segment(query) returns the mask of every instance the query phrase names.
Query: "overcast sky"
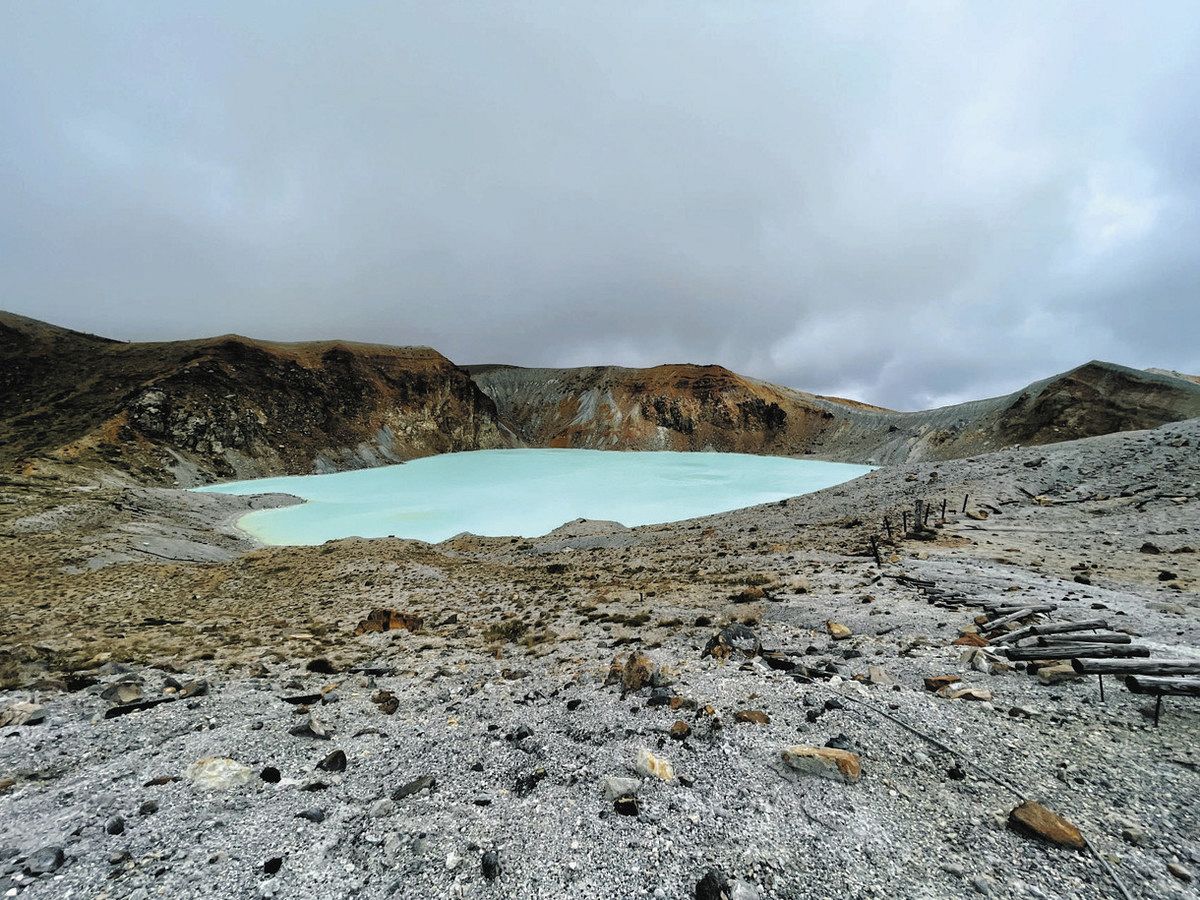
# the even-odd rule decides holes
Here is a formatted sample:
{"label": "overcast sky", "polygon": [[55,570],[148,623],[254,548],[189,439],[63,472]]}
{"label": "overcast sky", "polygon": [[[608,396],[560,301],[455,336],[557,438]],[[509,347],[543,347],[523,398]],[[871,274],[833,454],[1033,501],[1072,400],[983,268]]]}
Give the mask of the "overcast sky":
{"label": "overcast sky", "polygon": [[1200,2],[1184,2],[646,3],[163,3],[0,4],[0,308],[123,339],[181,338],[233,332],[274,339],[338,338],[433,345],[455,361],[555,365],[708,362],[788,385],[909,409],[1004,392],[1092,358],[1200,372]]}

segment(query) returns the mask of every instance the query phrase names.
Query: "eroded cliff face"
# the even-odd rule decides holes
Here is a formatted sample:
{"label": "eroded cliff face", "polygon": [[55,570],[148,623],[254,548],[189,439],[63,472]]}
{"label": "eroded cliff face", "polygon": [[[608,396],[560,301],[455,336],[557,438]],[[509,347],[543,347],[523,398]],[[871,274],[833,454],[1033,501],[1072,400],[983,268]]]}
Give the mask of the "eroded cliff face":
{"label": "eroded cliff face", "polygon": [[840,402],[797,392],[745,378],[719,366],[667,365],[644,369],[597,367],[577,369],[531,369],[496,366],[473,367],[475,381],[495,402],[501,419],[529,445],[605,449],[676,450],[710,450],[789,455],[803,452],[835,420]]}
{"label": "eroded cliff face", "polygon": [[509,446],[513,440],[497,424],[494,404],[476,387],[469,375],[432,349],[387,347],[336,342],[284,345],[231,336],[209,340],[152,344],[122,344],[9,317],[0,321],[0,376],[11,393],[0,420],[4,462],[11,467],[50,466],[57,462],[79,462],[123,470],[144,480],[187,485],[219,479],[320,472],[385,464],[436,453]]}
{"label": "eroded cliff face", "polygon": [[809,394],[749,379],[715,366],[662,366],[649,369],[598,367],[575,369],[529,369],[501,366],[469,366],[479,386],[495,401],[500,418],[530,445],[628,449],[712,450],[811,456],[825,459],[881,465],[910,461],[962,458],[1017,444],[1042,444],[1150,427],[1200,416],[1200,385],[1178,375],[1136,370],[1104,362],[1092,362],[1009,395],[918,412],[898,412],[851,401]]}

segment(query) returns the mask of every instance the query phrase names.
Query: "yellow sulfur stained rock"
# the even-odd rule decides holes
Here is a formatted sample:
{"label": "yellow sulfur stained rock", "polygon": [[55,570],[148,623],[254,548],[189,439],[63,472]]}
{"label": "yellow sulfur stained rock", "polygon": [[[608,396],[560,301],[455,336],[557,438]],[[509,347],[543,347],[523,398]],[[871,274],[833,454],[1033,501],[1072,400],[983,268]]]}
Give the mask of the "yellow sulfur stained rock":
{"label": "yellow sulfur stained rock", "polygon": [[666,782],[673,781],[675,776],[672,765],[669,761],[655,756],[650,750],[643,748],[638,750],[635,767],[639,774],[649,777],[653,777]]}
{"label": "yellow sulfur stained rock", "polygon": [[855,784],[861,775],[861,765],[858,755],[849,751],[832,748],[798,745],[784,749],[781,755],[783,762],[791,769],[801,774],[813,775]]}
{"label": "yellow sulfur stained rock", "polygon": [[842,624],[832,620],[828,620],[826,626],[829,634],[836,640],[842,640],[851,637],[853,633],[850,628]]}

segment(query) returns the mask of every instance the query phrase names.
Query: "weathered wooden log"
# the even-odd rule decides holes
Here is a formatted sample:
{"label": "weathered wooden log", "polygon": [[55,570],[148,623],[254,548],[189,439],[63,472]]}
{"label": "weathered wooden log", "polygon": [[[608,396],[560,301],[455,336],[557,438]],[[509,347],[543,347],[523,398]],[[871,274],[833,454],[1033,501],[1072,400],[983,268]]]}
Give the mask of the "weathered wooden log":
{"label": "weathered wooden log", "polygon": [[986,602],[982,604],[983,608],[989,613],[995,615],[1002,615],[1014,612],[1032,606],[1037,606],[1042,608],[1046,611],[1054,611],[1058,609],[1058,605],[1046,603],[1042,604],[1036,604],[1028,602],[996,602]]}
{"label": "weathered wooden log", "polygon": [[1048,605],[1033,605],[1020,608],[1013,612],[985,622],[981,626],[982,630],[993,631],[1009,623],[1018,621],[1032,615],[1044,612],[1052,611],[1052,607]]}
{"label": "weathered wooden log", "polygon": [[1112,632],[1075,632],[1077,633],[1047,635],[1038,637],[1037,642],[1039,646],[1050,646],[1077,643],[1129,644],[1132,640],[1130,635]]}
{"label": "weathered wooden log", "polygon": [[[1031,636],[1060,634],[1105,628],[1109,625],[1106,620],[1096,619],[1076,622],[1043,623],[1033,624],[997,637],[992,639],[992,643],[1014,643]],[[1085,636],[1080,640],[1086,640]]]}
{"label": "weathered wooden log", "polygon": [[[1116,658],[1149,657],[1149,648],[1137,645],[1103,644],[1081,644],[1065,644],[1052,647],[1017,647],[1006,649],[1005,654],[1011,661],[1022,661],[1051,659],[1087,662]],[[1077,666],[1076,671],[1088,674],[1101,674],[1090,669],[1085,672]]]}
{"label": "weathered wooden log", "polygon": [[1094,658],[1074,658],[1071,663],[1075,671],[1084,674],[1143,675],[1160,676],[1175,675],[1189,675],[1200,674],[1200,660],[1192,659],[1161,659],[1125,660],[1098,657]]}
{"label": "weathered wooden log", "polygon": [[1131,675],[1126,678],[1126,685],[1132,692],[1142,694],[1161,694],[1184,696],[1200,696],[1200,678],[1194,677],[1182,677]]}

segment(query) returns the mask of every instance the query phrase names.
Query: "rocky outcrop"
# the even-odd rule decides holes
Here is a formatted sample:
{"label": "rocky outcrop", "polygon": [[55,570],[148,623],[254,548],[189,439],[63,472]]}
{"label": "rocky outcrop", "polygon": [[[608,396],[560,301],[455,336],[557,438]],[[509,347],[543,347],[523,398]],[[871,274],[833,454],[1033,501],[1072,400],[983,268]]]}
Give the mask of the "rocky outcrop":
{"label": "rocky outcrop", "polygon": [[577,369],[528,369],[505,366],[468,367],[482,390],[495,401],[500,419],[530,445],[624,449],[711,450],[810,456],[826,459],[882,465],[914,460],[958,459],[1018,444],[1043,444],[1144,428],[1200,416],[1200,385],[1176,376],[1094,361],[1006,396],[918,412],[897,412],[837,398],[819,396],[748,379],[717,366],[663,366],[647,369],[596,367]]}
{"label": "rocky outcrop", "polygon": [[464,371],[430,348],[381,346],[337,342],[278,344],[231,336],[199,341],[125,344],[55,328],[11,315],[0,318],[0,382],[5,388],[6,405],[0,408],[0,461],[9,469],[74,461],[125,470],[144,480],[192,484],[222,478],[311,473],[379,465],[442,452],[509,446],[513,440],[497,424],[494,405]]}

